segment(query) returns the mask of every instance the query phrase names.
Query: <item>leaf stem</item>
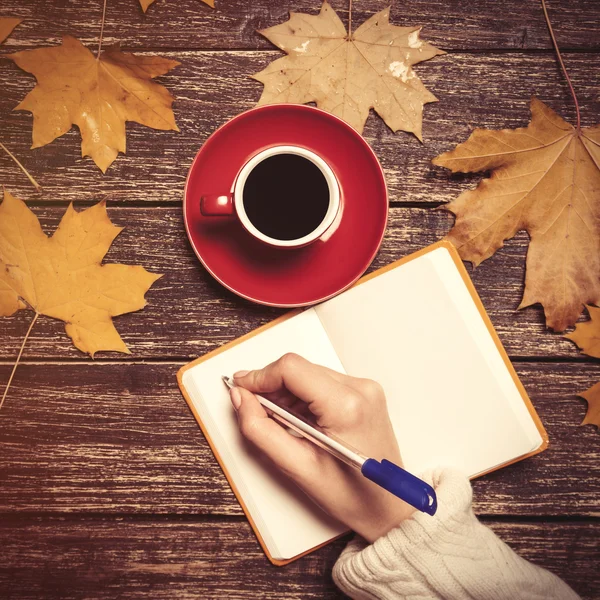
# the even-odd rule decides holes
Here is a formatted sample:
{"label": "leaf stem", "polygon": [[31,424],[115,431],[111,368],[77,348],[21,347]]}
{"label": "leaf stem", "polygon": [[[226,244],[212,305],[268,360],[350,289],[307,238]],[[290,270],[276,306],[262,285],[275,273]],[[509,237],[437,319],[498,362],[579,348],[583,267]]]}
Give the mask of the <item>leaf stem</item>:
{"label": "leaf stem", "polygon": [[11,385],[14,376],[18,365],[20,361],[24,348],[31,331],[39,315],[40,314],[36,311],[28,330],[23,341],[18,355],[10,376],[7,384],[4,391],[2,398],[0,402],[0,410],[3,405]]}
{"label": "leaf stem", "polygon": [[575,105],[577,120],[576,127],[578,132],[580,132],[581,128],[580,110],[578,100],[575,91],[561,55],[553,30],[546,6],[545,0],[541,0],[541,2],[549,32],[561,67],[566,79]]}
{"label": "leaf stem", "polygon": [[349,0],[349,4],[348,25],[348,40],[351,40],[352,34],[352,0]]}
{"label": "leaf stem", "polygon": [[100,36],[98,50],[96,59],[99,60],[101,53],[102,44],[105,21],[106,9],[107,4],[107,0],[104,0],[103,4],[103,8],[101,24]]}
{"label": "leaf stem", "polygon": [[20,162],[6,147],[1,141],[0,146],[13,160],[20,168],[23,172],[28,178],[37,191],[39,192],[43,189],[37,182],[30,174]]}

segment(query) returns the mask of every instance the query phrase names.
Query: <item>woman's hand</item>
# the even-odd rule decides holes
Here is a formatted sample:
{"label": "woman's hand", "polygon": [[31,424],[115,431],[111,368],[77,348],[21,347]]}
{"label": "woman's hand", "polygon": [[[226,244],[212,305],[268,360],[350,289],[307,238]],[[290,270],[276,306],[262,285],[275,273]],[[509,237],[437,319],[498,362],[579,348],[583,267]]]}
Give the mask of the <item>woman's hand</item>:
{"label": "woman's hand", "polygon": [[231,398],[242,434],[257,447],[324,510],[371,542],[388,532],[411,514],[415,509],[365,478],[356,470],[340,461],[307,440],[290,435],[282,426],[269,417],[252,392],[257,393],[310,418],[326,432],[332,434],[355,448],[363,455],[380,460],[384,458],[402,466],[400,453],[389,418],[384,393],[380,385],[371,380],[351,377],[314,364],[295,354],[289,353],[260,370],[236,373],[233,378],[237,386],[231,389]]}

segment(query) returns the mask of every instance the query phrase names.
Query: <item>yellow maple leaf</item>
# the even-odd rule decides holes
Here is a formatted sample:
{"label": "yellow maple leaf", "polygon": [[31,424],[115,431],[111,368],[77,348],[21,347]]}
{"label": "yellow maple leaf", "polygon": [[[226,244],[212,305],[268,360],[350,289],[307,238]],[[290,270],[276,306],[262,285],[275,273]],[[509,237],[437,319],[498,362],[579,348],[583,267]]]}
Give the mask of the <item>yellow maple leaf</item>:
{"label": "yellow maple leaf", "polygon": [[[587,307],[591,320],[577,324],[575,330],[564,336],[576,343],[583,353],[593,357],[600,358],[600,308],[588,305]],[[588,410],[582,425],[590,423],[594,424],[600,428],[600,383],[598,383],[585,392],[578,394],[588,402]]]}
{"label": "yellow maple leaf", "polygon": [[590,320],[585,322],[577,323],[574,331],[564,336],[573,341],[580,348],[583,353],[593,357],[600,358],[600,308],[589,305],[586,307],[589,313]]}
{"label": "yellow maple leaf", "polygon": [[[149,6],[155,2],[155,0],[139,0],[141,6],[144,13],[146,12]],[[214,0],[202,0],[202,2],[203,2],[212,8],[214,8]]]}
{"label": "yellow maple leaf", "polygon": [[27,110],[33,113],[33,148],[43,146],[69,131],[73,123],[79,127],[82,138],[82,156],[90,156],[104,173],[120,152],[126,152],[125,121],[134,121],[155,129],[179,131],[171,108],[174,98],[164,87],[151,81],[181,63],[156,56],[140,56],[122,52],[117,45],[106,50],[98,59],[76,39],[65,35],[61,46],[19,52],[8,56],[21,68],[35,76],[38,84],[14,110]]}
{"label": "yellow maple leaf", "polygon": [[0,18],[0,43],[4,42],[4,40],[8,37],[15,27],[21,23],[23,19],[13,18]]}
{"label": "yellow maple leaf", "polygon": [[104,201],[78,213],[70,204],[52,238],[45,235],[37,218],[23,202],[6,191],[0,207],[0,316],[9,316],[28,305],[36,312],[66,322],[66,331],[78,349],[93,356],[98,351],[130,352],[113,325],[112,317],[142,309],[146,303],[144,296],[148,289],[161,275],[149,273],[143,267],[118,264],[100,264],[113,241],[123,228],[113,226],[108,217]]}
{"label": "yellow maple leaf", "polygon": [[542,102],[533,97],[531,104],[532,120],[526,128],[497,131],[479,129],[474,131],[466,142],[434,159],[433,163],[456,172],[492,171],[491,177],[482,180],[476,189],[464,192],[454,201],[443,207],[456,215],[456,223],[446,238],[457,247],[462,258],[476,265],[489,257],[520,230],[526,230],[530,236],[524,294],[519,309],[539,302],[543,305],[548,327],[560,332],[575,322],[586,303],[598,304],[600,300],[600,126],[578,130],[564,120]]}
{"label": "yellow maple leaf", "polygon": [[265,85],[259,104],[316,102],[317,106],[343,119],[361,133],[372,107],[394,132],[401,130],[412,132],[421,140],[423,104],[438,101],[425,87],[414,71],[412,65],[445,53],[419,38],[420,27],[400,27],[389,24],[389,7],[370,17],[351,36],[332,7],[325,1],[318,16],[291,12],[287,22],[259,32],[289,55],[270,64],[267,68],[252,76]]}
{"label": "yellow maple leaf", "polygon": [[588,424],[592,424],[600,428],[600,381],[584,392],[577,394],[586,400],[588,404],[588,409],[585,417],[581,424],[581,425]]}

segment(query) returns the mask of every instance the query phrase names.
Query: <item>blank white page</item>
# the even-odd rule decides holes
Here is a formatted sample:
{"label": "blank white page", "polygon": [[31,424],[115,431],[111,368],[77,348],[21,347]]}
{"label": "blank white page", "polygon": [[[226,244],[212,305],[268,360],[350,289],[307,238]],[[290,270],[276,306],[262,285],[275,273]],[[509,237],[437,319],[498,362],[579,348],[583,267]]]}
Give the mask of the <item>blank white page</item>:
{"label": "blank white page", "polygon": [[315,308],[347,373],[354,376],[370,378],[379,382],[385,390],[390,415],[406,467],[416,473],[438,465],[454,465],[472,476],[530,452],[542,442],[522,399],[448,251],[444,248],[439,248],[355,287]]}
{"label": "blank white page", "polygon": [[312,361],[339,371],[343,368],[314,310],[310,309],[282,322],[243,342],[195,366],[184,373],[183,382],[215,446],[244,501],[272,556],[281,559],[291,558],[344,532],[347,528],[328,516],[275,468],[271,465],[241,436],[227,390],[221,379],[221,375],[231,375],[237,370],[261,368],[288,352],[295,352]]}

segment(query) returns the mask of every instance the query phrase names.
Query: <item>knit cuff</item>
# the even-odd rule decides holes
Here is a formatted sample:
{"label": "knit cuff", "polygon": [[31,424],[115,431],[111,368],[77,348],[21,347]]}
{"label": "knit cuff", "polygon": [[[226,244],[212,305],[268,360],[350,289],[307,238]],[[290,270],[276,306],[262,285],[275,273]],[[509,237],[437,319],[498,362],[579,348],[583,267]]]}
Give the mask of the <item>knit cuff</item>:
{"label": "knit cuff", "polygon": [[427,598],[498,600],[507,598],[576,600],[578,596],[567,584],[551,573],[519,557],[490,530],[478,521],[471,508],[472,493],[469,481],[464,475],[449,469],[436,471],[425,477],[435,488],[438,499],[438,510],[433,517],[423,513],[416,513],[370,545],[360,538],[353,540],[343,552],[334,567],[333,576],[338,587],[355,599],[381,600]]}
{"label": "knit cuff", "polygon": [[434,517],[417,511],[411,517],[370,545],[358,535],[349,543],[334,566],[333,577],[337,586],[354,599],[393,598],[399,597],[392,588],[400,587],[408,590],[412,588],[416,596],[424,582],[414,581],[415,571],[430,570],[431,565],[418,565],[421,555],[430,555],[433,547],[443,552],[443,546],[455,543],[455,531],[481,527],[471,511],[472,489],[467,477],[453,469],[438,469],[421,477],[433,485],[438,499],[438,509]]}

